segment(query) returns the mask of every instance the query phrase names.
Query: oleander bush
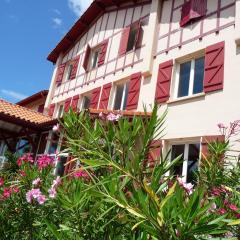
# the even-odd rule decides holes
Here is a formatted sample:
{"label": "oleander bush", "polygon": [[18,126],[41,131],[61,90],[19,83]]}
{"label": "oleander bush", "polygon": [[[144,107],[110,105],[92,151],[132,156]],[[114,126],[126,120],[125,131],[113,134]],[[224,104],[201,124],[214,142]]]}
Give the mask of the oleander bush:
{"label": "oleander bush", "polygon": [[[225,166],[229,159],[225,153],[230,150],[229,138],[237,133],[237,123],[232,132],[226,136],[226,141],[209,143],[209,155],[201,159],[201,168],[198,174],[195,186],[190,183],[186,183],[178,176],[174,176],[172,169],[181,162],[181,156],[170,162],[169,154],[158,156],[150,160],[149,153],[153,140],[162,139],[164,132],[165,112],[160,118],[157,113],[159,109],[155,106],[151,116],[146,115],[142,117],[135,116],[131,118],[111,113],[107,114],[102,113],[98,116],[92,116],[87,111],[77,114],[71,111],[65,115],[61,127],[65,137],[66,152],[72,157],[71,163],[77,163],[78,168],[69,170],[65,176],[60,178],[54,175],[54,160],[49,156],[41,156],[35,162],[29,153],[17,159],[14,171],[1,172],[0,185],[0,233],[1,239],[67,239],[139,240],[158,239],[164,240],[227,239],[240,239],[239,233],[240,215],[240,164],[235,164],[233,168]],[[220,125],[220,129],[226,135],[227,127]]]}

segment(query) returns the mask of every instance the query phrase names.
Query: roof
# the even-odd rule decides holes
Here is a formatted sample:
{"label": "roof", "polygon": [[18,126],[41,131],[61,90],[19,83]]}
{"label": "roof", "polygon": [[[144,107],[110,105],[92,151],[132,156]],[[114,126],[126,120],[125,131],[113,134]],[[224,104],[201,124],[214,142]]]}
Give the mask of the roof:
{"label": "roof", "polygon": [[43,90],[41,91],[36,93],[16,103],[17,105],[24,106],[30,103],[40,99],[43,98],[47,97],[48,93],[48,90]]}
{"label": "roof", "polygon": [[21,106],[14,104],[8,102],[2,99],[0,99],[0,120],[2,120],[26,126],[30,127],[40,128],[41,124],[44,124],[53,120],[49,117],[37,112]]}
{"label": "roof", "polygon": [[[80,36],[86,32],[94,21],[95,20],[106,12],[106,8],[113,7],[115,6],[117,10],[122,5],[128,3],[128,2],[135,5],[140,1],[138,0],[94,0],[89,7],[84,13],[75,23],[69,31],[61,40],[48,56],[47,59],[55,64],[60,53],[63,53],[67,51],[76,41]],[[138,4],[150,3],[152,1],[150,0],[145,0],[142,2]]]}

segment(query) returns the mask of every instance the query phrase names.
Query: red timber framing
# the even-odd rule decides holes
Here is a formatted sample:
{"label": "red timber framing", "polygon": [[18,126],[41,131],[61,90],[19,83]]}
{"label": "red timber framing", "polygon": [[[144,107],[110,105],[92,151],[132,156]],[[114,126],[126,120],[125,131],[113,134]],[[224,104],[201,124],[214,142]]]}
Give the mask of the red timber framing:
{"label": "red timber framing", "polygon": [[[174,49],[177,48],[181,48],[182,46],[190,43],[197,40],[201,41],[203,37],[204,37],[210,34],[218,34],[219,32],[220,31],[224,29],[235,25],[235,21],[232,21],[228,23],[221,25],[220,24],[220,17],[222,12],[230,8],[235,6],[235,2],[229,4],[225,6],[221,6],[221,0],[218,0],[218,5],[216,10],[206,14],[206,15],[202,17],[198,20],[196,20],[200,22],[200,29],[199,34],[191,38],[184,41],[183,40],[183,34],[184,28],[185,27],[172,30],[172,24],[174,13],[181,8],[182,8],[183,4],[176,6],[176,1],[172,0],[171,12],[169,20],[170,24],[169,25],[168,33],[164,34],[161,34],[161,28],[159,28],[159,40],[167,38],[167,44],[166,48],[160,51],[156,52],[155,57],[154,55],[155,59],[158,55],[165,53],[168,53],[169,51]],[[210,16],[217,15],[216,23],[216,27],[211,30],[207,31],[204,31],[204,23],[206,19],[212,17]],[[179,43],[176,44],[172,46],[170,46],[171,37],[173,37],[177,32],[181,32],[180,33]],[[186,2],[186,0],[183,1]],[[161,24],[161,19],[160,22]]]}
{"label": "red timber framing", "polygon": [[[56,88],[53,98],[58,97],[76,89],[81,88],[85,86],[105,78],[108,76],[116,74],[118,72],[123,71],[127,68],[132,67],[136,64],[142,63],[143,59],[136,59],[136,52],[140,50],[146,46],[143,44],[137,45],[137,47],[123,55],[110,59],[110,51],[106,51],[105,62],[92,71],[91,70],[80,74],[76,76],[76,79],[69,81],[63,82],[60,86]],[[116,15],[114,20],[114,24],[113,28],[112,33],[109,37],[105,38],[105,35],[103,40],[99,38],[99,32],[97,38],[97,43],[92,47],[92,39],[89,43],[90,47],[94,48],[100,44],[104,41],[108,41],[108,49],[110,49],[112,45],[113,40],[115,35],[121,34],[124,29],[125,28],[130,26],[133,24],[139,24],[149,18],[149,14],[142,16],[143,10],[144,5],[149,4],[151,1],[145,1],[134,6],[132,13],[131,20],[130,24],[126,25],[126,18],[127,10],[122,25],[122,30],[115,31],[116,22],[118,17],[119,10],[116,10]],[[141,6],[140,11],[140,15],[141,17],[137,20],[133,22],[136,7]],[[80,54],[80,60],[79,65],[82,66],[84,61],[86,52],[86,47]],[[73,47],[73,50],[65,54],[72,55],[65,57],[68,59],[74,57],[73,52],[79,52],[80,40],[76,51]],[[115,62],[115,66],[113,70],[109,71],[107,68],[108,64]],[[132,60],[126,64],[126,55],[132,54]],[[120,58],[124,58],[122,66],[117,66]],[[88,31],[85,38],[84,46],[87,44],[88,35]],[[93,26],[94,30],[93,35],[95,35],[97,22],[94,22],[95,26]],[[103,68],[102,74],[100,75],[98,70],[100,67]],[[107,20],[104,30],[108,23],[109,17],[108,13]],[[71,85],[71,81],[75,81],[75,83]],[[132,5],[125,8],[133,7]]]}

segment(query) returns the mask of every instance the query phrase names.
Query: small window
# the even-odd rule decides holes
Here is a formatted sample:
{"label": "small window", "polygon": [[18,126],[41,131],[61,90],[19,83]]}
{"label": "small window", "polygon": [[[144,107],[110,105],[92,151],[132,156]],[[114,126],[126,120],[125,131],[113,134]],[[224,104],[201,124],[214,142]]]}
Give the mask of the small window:
{"label": "small window", "polygon": [[66,80],[70,80],[73,68],[73,65],[71,64],[69,64],[67,71],[67,73]]}
{"label": "small window", "polygon": [[127,48],[127,52],[133,50],[135,45],[138,31],[137,25],[135,24],[131,26],[129,35]]}
{"label": "small window", "polygon": [[179,77],[177,77],[177,87],[176,85],[177,92],[176,97],[178,98],[182,97],[189,96],[203,92],[204,69],[204,57],[200,58],[194,59],[190,61],[183,63],[182,62],[179,66]]}
{"label": "small window", "polygon": [[90,105],[90,100],[91,102],[90,97],[86,96],[83,97],[82,110],[88,109]]}
{"label": "small window", "polygon": [[57,116],[57,118],[61,118],[63,115],[64,111],[64,107],[65,106],[61,105],[60,104]]}
{"label": "small window", "polygon": [[129,82],[124,83],[126,84],[117,85],[116,87],[115,96],[114,105],[113,109],[116,110],[124,110],[126,109],[127,99],[128,94]]}
{"label": "small window", "polygon": [[172,160],[181,155],[182,157],[182,162],[178,162],[180,163],[174,168],[174,175],[183,177],[184,178],[186,182],[190,182],[194,183],[196,180],[196,171],[197,173],[199,163],[200,145],[199,143],[193,143],[189,144],[182,144],[172,145],[171,154],[171,158]]}
{"label": "small window", "polygon": [[51,137],[49,141],[50,141],[49,143],[48,154],[56,154],[56,152],[58,148],[59,140],[59,136],[55,133],[51,133]]}
{"label": "small window", "polygon": [[96,68],[98,63],[100,52],[100,48],[97,48],[92,50],[91,63],[91,69]]}

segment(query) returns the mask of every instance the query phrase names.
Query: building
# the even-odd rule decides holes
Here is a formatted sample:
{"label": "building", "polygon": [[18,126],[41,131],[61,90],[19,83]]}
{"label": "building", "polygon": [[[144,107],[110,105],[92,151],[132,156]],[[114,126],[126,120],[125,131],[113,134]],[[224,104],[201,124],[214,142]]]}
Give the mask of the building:
{"label": "building", "polygon": [[206,143],[210,140],[222,138],[217,127],[218,122],[227,124],[239,118],[237,103],[239,96],[240,82],[236,79],[240,58],[240,0],[234,0],[118,0],[94,0],[90,6],[47,57],[55,66],[45,106],[45,112],[54,119],[60,118],[71,106],[73,110],[78,111],[89,108],[96,112],[116,110],[123,111],[142,112],[145,105],[149,112],[156,101],[160,106],[159,115],[168,108],[168,113],[166,125],[166,134],[161,143],[164,151],[172,150],[172,157],[183,153],[184,159],[183,165],[176,169],[176,173],[183,175],[186,180],[191,180],[191,173],[197,168],[200,155],[206,152]]}
{"label": "building", "polygon": [[238,108],[236,103],[240,97],[239,93],[240,83],[236,78],[240,59],[240,0],[137,0],[133,1],[119,0],[95,0],[48,56],[48,60],[55,64],[55,66],[45,107],[52,118],[58,118],[71,107],[75,110],[81,110],[87,108],[97,109],[142,111],[145,104],[150,112],[155,101],[161,106],[159,114],[167,108],[168,112],[166,127],[166,134],[163,140],[163,147],[165,151],[172,149],[172,156],[182,153],[185,160],[182,166],[176,171],[187,179],[191,178],[191,173],[197,166],[200,153],[206,151],[206,142],[221,137],[216,124],[220,122],[227,124],[239,118]]}
{"label": "building", "polygon": [[39,92],[34,94],[33,95],[22,100],[15,104],[31,109],[40,113],[43,113],[44,109],[44,107],[48,93],[48,90],[43,90]]}

